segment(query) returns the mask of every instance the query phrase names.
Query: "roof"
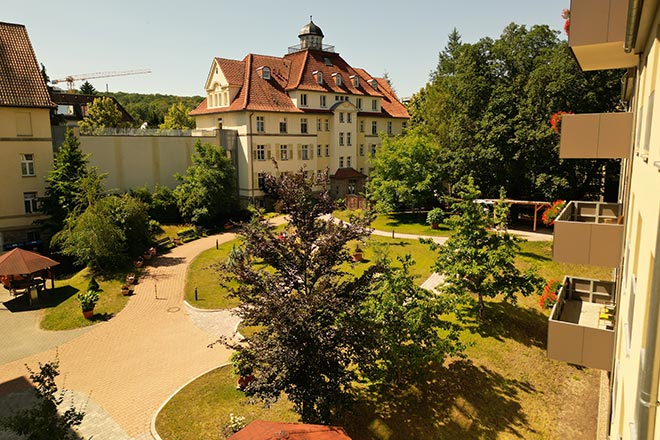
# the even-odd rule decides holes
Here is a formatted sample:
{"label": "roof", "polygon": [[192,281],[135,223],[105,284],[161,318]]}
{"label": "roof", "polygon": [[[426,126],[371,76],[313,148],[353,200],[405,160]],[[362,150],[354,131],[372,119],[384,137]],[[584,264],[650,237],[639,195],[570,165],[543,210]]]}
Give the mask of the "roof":
{"label": "roof", "polygon": [[[410,118],[404,105],[400,103],[394,91],[390,88],[385,79],[372,77],[363,69],[351,67],[338,53],[307,49],[278,57],[249,54],[241,61],[214,58],[214,62],[222,71],[230,85],[240,86],[240,90],[228,107],[209,108],[205,99],[190,115],[198,115],[239,111],[263,111],[299,113],[316,111],[296,108],[288,93],[297,90],[303,90],[382,98],[382,113],[364,113],[369,116],[383,116],[397,118]],[[257,72],[257,68],[268,66],[271,72],[271,80],[263,79]],[[314,72],[321,72],[323,76],[323,83],[319,85]],[[337,84],[332,74],[342,75],[341,86]],[[359,77],[359,84],[356,88],[352,77]],[[368,83],[372,80],[378,85],[376,90]]]}
{"label": "roof", "polygon": [[71,93],[52,91],[51,94],[51,98],[54,103],[58,105],[72,105],[74,108],[74,115],[62,115],[65,119],[80,120],[84,119],[86,114],[82,109],[83,106],[89,106],[95,99],[105,97],[111,98],[119,110],[122,114],[122,121],[133,123],[136,121],[119,102],[114,96],[100,95],[91,95],[75,93]]}
{"label": "roof", "polygon": [[310,22],[307,24],[302,28],[301,28],[300,32],[298,36],[300,37],[308,35],[316,35],[321,37],[325,37],[320,27],[318,27],[312,20],[310,16]]}
{"label": "roof", "polygon": [[334,175],[330,176],[331,178],[339,180],[347,179],[351,179],[366,178],[367,176],[359,172],[353,168],[338,168]]}
{"label": "roof", "polygon": [[37,108],[49,108],[53,107],[48,91],[35,55],[25,25],[0,22],[0,106],[30,107]]}
{"label": "roof", "polygon": [[37,253],[29,251],[20,248],[16,248],[0,256],[0,275],[18,275],[29,274],[60,264],[60,263]]}
{"label": "roof", "polygon": [[228,440],[351,440],[343,428],[323,425],[302,424],[273,422],[260,420],[256,420],[238,432],[229,437]]}

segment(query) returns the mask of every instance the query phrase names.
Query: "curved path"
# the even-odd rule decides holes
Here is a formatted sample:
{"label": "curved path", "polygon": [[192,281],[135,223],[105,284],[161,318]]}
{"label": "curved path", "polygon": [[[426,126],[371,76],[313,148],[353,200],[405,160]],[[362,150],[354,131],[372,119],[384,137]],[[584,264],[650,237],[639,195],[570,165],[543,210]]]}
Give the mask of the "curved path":
{"label": "curved path", "polygon": [[[58,350],[62,375],[60,385],[77,395],[86,396],[89,401],[88,414],[80,428],[81,434],[87,438],[93,435],[98,440],[150,439],[150,421],[158,407],[182,384],[213,367],[228,361],[230,351],[220,346],[207,348],[216,338],[196,326],[187,315],[183,299],[186,269],[191,260],[199,253],[215,245],[216,240],[222,243],[236,238],[232,232],[199,239],[173,249],[170,253],[158,257],[144,272],[127,306],[115,317],[109,321],[93,326],[78,337],[60,345]],[[36,369],[38,362],[47,362],[55,358],[56,348],[3,364],[0,369],[0,395],[25,389],[27,373],[25,363]],[[108,423],[117,425],[120,429],[113,429],[111,434],[101,420],[105,416]]]}

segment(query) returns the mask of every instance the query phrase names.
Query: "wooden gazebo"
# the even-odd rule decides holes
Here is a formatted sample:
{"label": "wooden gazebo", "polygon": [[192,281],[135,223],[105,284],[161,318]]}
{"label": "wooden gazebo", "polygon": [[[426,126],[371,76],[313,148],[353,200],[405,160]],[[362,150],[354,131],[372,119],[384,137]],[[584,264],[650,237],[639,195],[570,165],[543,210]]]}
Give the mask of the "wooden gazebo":
{"label": "wooden gazebo", "polygon": [[61,263],[37,253],[17,248],[16,248],[0,256],[0,279],[3,285],[14,294],[19,290],[25,289],[27,292],[34,286],[42,286],[45,288],[47,278],[51,278],[51,288],[54,288],[54,280],[51,268]]}

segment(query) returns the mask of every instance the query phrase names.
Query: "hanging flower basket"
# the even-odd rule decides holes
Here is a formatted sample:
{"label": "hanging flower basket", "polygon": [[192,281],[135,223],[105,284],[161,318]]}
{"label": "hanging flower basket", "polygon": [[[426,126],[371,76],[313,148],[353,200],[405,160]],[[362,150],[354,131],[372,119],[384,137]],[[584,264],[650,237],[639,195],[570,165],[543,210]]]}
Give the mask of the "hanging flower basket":
{"label": "hanging flower basket", "polygon": [[572,112],[559,111],[555,113],[551,116],[550,123],[552,130],[556,133],[560,133],[561,127],[561,123],[562,119],[565,115],[569,115],[574,113]]}
{"label": "hanging flower basket", "polygon": [[552,205],[552,206],[545,210],[542,215],[542,221],[546,226],[550,226],[554,225],[555,220],[559,215],[565,206],[566,202],[563,200],[556,200]]}

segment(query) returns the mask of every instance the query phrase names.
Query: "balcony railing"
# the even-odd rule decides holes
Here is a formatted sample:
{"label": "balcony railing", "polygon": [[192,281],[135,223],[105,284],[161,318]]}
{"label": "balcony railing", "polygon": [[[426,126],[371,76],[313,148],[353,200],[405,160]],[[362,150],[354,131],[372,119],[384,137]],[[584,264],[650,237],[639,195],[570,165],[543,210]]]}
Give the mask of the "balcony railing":
{"label": "balcony railing", "polygon": [[[289,46],[288,48],[288,52],[289,54],[299,52],[305,50],[309,48],[308,46],[304,46],[300,44],[296,44],[298,45]],[[335,53],[335,46],[331,45],[327,45],[323,44],[322,46],[321,44],[321,50],[325,52]]]}
{"label": "balcony railing", "polygon": [[218,133],[213,129],[195,129],[191,130],[175,129],[151,129],[129,128],[94,128],[90,129],[80,129],[80,136],[146,136],[169,137],[188,137],[192,136],[203,137],[214,137]]}
{"label": "balcony railing", "polygon": [[609,281],[565,277],[564,282],[559,292],[557,301],[552,310],[548,324],[548,332],[547,353],[549,358],[578,365],[610,371],[611,369],[614,343],[614,332],[616,316],[616,307],[613,303],[615,296],[616,283]]}
{"label": "balcony railing", "polygon": [[631,112],[564,115],[561,120],[560,158],[567,159],[594,159],[627,158],[630,154],[633,116]]}
{"label": "balcony railing", "polygon": [[622,242],[624,230],[623,226],[622,205],[612,203],[570,201],[555,221],[554,228],[553,259],[556,261],[577,264],[585,264],[609,267],[616,267],[620,264]]}
{"label": "balcony railing", "polygon": [[623,48],[625,36],[629,0],[571,0],[571,10],[569,36],[569,46],[572,50],[582,70],[599,70],[632,67],[637,64],[637,56],[632,53],[626,53]]}

